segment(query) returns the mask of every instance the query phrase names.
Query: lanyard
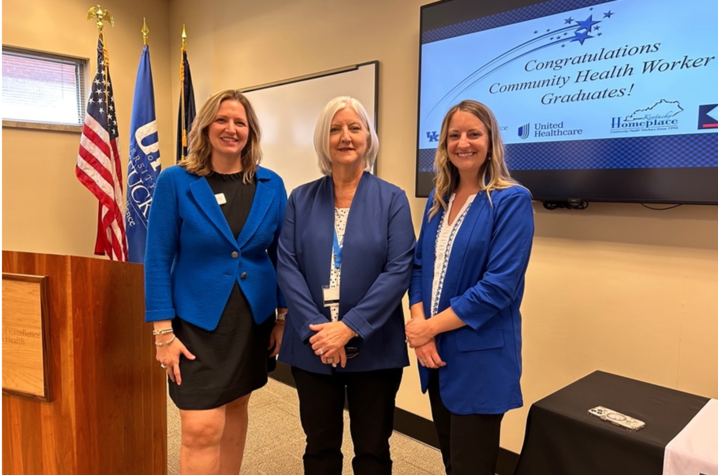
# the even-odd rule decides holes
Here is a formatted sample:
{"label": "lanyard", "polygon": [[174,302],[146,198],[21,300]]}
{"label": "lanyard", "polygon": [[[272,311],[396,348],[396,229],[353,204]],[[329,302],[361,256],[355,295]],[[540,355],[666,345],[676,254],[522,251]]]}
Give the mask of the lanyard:
{"label": "lanyard", "polygon": [[339,243],[336,228],[334,228],[333,244],[334,260],[334,267],[338,270],[341,266],[342,255],[343,249],[343,241],[341,246]]}

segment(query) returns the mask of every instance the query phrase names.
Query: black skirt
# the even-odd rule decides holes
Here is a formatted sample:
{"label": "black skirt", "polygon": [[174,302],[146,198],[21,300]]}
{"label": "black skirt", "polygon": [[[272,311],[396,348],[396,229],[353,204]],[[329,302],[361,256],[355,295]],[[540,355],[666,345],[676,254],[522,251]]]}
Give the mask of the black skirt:
{"label": "black skirt", "polygon": [[181,354],[180,359],[181,385],[169,381],[169,395],[179,409],[188,410],[212,409],[227,404],[267,384],[267,373],[276,367],[276,358],[269,358],[269,341],[275,318],[270,317],[263,324],[258,324],[254,321],[247,301],[236,283],[233,291],[217,327],[214,331],[207,331],[177,317],[173,321],[174,333],[197,359],[191,361]]}

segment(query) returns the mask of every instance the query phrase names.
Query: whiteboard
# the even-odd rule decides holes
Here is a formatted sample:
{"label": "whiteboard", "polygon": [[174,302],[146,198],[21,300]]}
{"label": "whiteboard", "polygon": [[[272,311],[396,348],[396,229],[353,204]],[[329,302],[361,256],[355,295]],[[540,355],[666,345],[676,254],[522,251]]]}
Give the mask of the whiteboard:
{"label": "whiteboard", "polygon": [[261,144],[263,153],[261,165],[274,171],[281,176],[289,193],[298,186],[317,179],[323,176],[317,164],[317,157],[313,144],[314,131],[319,114],[330,99],[339,96],[350,96],[358,100],[364,105],[376,128],[377,108],[378,62],[374,61],[274,83],[242,89],[256,112],[262,134]]}

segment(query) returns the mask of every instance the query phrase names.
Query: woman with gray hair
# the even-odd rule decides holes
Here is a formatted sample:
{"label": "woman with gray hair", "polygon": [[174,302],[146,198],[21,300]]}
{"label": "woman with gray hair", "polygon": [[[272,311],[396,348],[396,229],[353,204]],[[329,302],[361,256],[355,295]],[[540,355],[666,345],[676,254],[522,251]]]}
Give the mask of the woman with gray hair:
{"label": "woman with gray hair", "polygon": [[392,465],[388,441],[393,429],[395,398],[408,357],[404,339],[402,298],[409,285],[415,239],[407,197],[403,191],[369,173],[377,154],[379,143],[365,109],[356,99],[338,96],[326,105],[317,122],[314,139],[319,165],[325,177],[294,189],[288,201],[278,254],[278,281],[287,302],[288,314],[279,360],[291,366],[300,402],[300,418],[308,440],[303,460],[305,473],[313,475],[337,475],[342,473],[342,441],[345,394],[348,404],[355,455],[352,463],[355,474],[379,475],[391,473]]}

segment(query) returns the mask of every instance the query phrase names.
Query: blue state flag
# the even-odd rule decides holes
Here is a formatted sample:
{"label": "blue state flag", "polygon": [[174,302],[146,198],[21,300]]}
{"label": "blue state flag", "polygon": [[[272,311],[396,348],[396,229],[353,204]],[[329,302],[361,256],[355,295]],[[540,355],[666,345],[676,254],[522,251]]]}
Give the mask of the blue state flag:
{"label": "blue state flag", "polygon": [[145,245],[149,212],[157,179],[161,169],[152,77],[149,52],[149,47],[145,45],[142,52],[136,82],[131,122],[130,151],[128,167],[126,224],[128,245],[128,262],[144,263]]}

